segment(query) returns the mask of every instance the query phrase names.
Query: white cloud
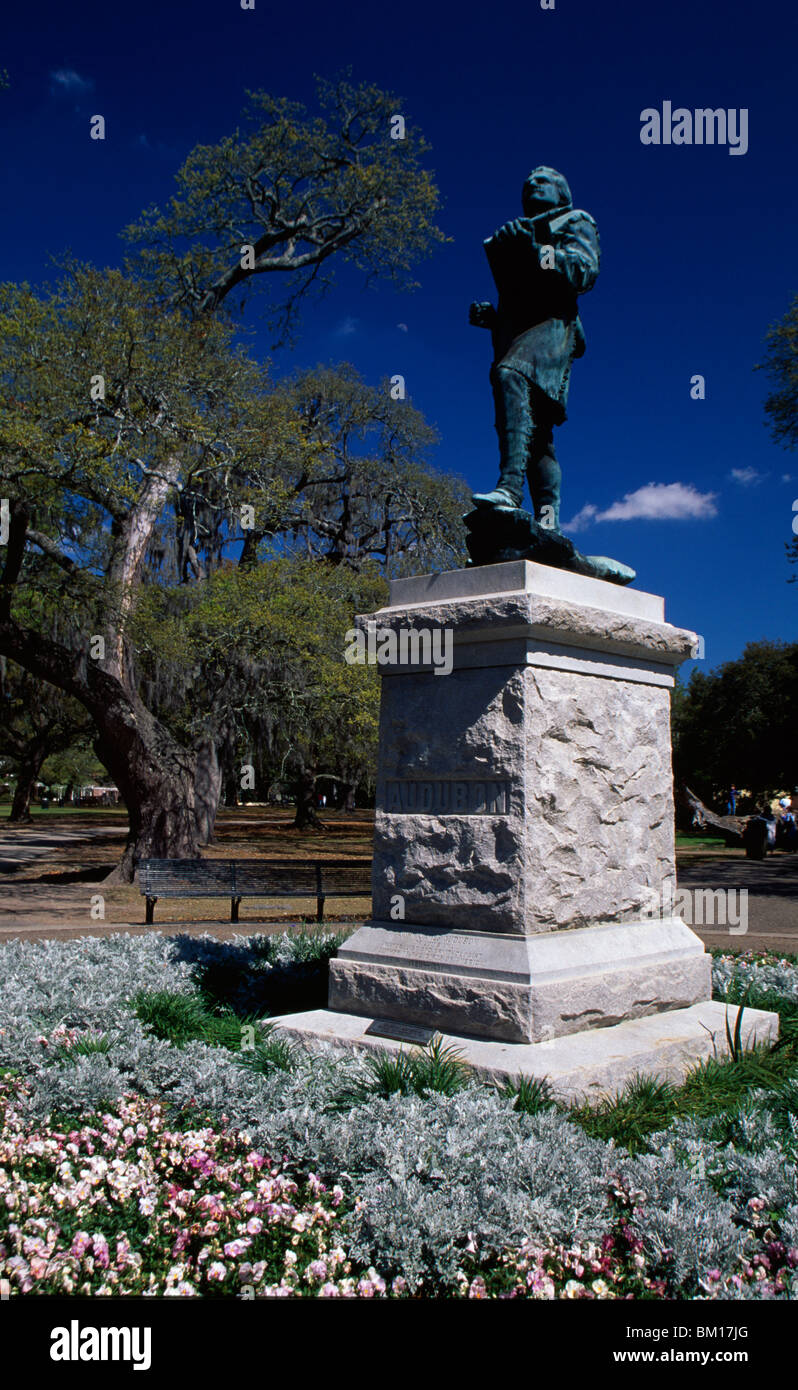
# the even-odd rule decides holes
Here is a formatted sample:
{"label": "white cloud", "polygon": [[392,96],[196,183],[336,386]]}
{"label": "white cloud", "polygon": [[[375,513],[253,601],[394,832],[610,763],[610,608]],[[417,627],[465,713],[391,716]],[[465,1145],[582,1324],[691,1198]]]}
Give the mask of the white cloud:
{"label": "white cloud", "polygon": [[400,322],[396,326],[399,330],[405,333],[409,333],[408,325],[404,323]]}
{"label": "white cloud", "polygon": [[781,481],[787,483],[793,481],[793,476],[789,473],[783,473]]}
{"label": "white cloud", "polygon": [[572,531],[576,531],[584,529],[594,520],[598,512],[598,508],[591,504],[585,504],[580,510],[572,519],[571,521],[563,524],[565,530]]}
{"label": "white cloud", "polygon": [[735,482],[744,487],[754,486],[763,481],[767,475],[760,472],[752,467],[748,467],[741,469],[736,468],[731,470],[729,476]]}
{"label": "white cloud", "polygon": [[75,93],[89,91],[94,85],[93,81],[83,77],[72,69],[61,68],[50,72],[52,90],[56,92]]}
{"label": "white cloud", "polygon": [[350,336],[356,333],[358,328],[359,320],[352,316],[347,316],[336,325],[334,332],[336,336]]}
{"label": "white cloud", "polygon": [[605,521],[652,520],[685,520],[708,519],[717,515],[716,493],[700,493],[692,484],[672,483],[650,483],[626,495],[602,512],[592,504],[584,505],[573,519],[564,526],[566,530],[582,530],[592,523]]}

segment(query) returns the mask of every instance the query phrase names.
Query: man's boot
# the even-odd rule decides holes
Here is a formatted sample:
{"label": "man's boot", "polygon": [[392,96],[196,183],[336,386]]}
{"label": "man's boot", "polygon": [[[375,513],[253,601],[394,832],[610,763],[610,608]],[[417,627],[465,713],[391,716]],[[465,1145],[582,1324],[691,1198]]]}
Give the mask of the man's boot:
{"label": "man's boot", "polygon": [[502,441],[503,447],[500,462],[500,475],[495,489],[487,494],[474,494],[472,499],[475,506],[490,506],[500,509],[516,509],[522,507],[524,479],[527,464],[528,432],[524,429],[507,430]]}
{"label": "man's boot", "polygon": [[533,502],[535,518],[544,529],[560,533],[560,514],[561,468],[551,445],[539,460],[530,464],[527,474],[527,478]]}

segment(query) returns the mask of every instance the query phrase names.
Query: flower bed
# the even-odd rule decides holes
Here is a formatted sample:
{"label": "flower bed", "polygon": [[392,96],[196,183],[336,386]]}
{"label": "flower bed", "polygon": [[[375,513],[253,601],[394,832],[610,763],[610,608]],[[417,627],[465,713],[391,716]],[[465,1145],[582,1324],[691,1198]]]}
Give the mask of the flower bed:
{"label": "flower bed", "polygon": [[[265,953],[257,939],[223,943],[153,936],[10,945],[0,952],[0,1056],[3,1126],[0,1141],[0,1274],[15,1292],[221,1296],[636,1298],[790,1298],[798,1294],[798,1087],[786,1063],[779,1083],[741,1092],[736,1105],[719,1113],[682,1115],[631,1152],[589,1134],[573,1113],[550,1107],[527,1115],[511,1096],[469,1079],[453,1094],[375,1094],[367,1060],[335,1051],[276,1048],[247,1007],[275,982],[257,977],[281,970],[296,989],[304,967],[328,956],[332,943],[284,939]],[[734,970],[716,961],[716,986],[724,992],[758,970],[757,985],[773,994],[777,981],[789,1004],[798,974],[788,961],[743,961]],[[141,998],[188,1004],[180,1045],[143,1018]],[[194,1028],[191,1006],[216,1009],[210,1043]],[[225,979],[239,1009],[240,1025],[219,998]]]}

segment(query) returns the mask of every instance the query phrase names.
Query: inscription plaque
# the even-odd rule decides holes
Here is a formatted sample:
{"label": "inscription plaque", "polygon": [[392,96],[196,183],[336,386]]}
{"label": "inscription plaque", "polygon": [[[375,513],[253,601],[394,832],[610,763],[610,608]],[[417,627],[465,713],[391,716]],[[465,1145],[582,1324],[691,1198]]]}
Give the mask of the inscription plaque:
{"label": "inscription plaque", "polygon": [[511,809],[511,785],[509,781],[451,779],[437,780],[403,779],[388,779],[386,783],[384,811],[389,814],[466,815],[508,815]]}
{"label": "inscription plaque", "polygon": [[384,1037],[394,1040],[411,1042],[424,1046],[428,1045],[435,1035],[435,1030],[425,1026],[396,1020],[384,1019],[375,1019],[365,1031],[366,1035]]}

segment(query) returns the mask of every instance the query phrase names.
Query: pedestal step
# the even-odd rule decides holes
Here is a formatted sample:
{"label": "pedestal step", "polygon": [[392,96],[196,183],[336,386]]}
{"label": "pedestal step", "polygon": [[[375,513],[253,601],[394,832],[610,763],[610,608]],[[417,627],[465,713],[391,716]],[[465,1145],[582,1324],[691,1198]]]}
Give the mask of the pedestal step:
{"label": "pedestal step", "polygon": [[[688,1007],[635,1019],[609,1027],[596,1028],[532,1044],[490,1041],[448,1033],[439,1034],[447,1045],[456,1047],[478,1074],[498,1083],[521,1076],[547,1078],[558,1098],[569,1100],[591,1099],[616,1093],[636,1073],[679,1082],[696,1063],[714,1055],[721,1059],[728,1055],[726,1032],[727,1006],[716,1001],[705,1001]],[[380,1049],[395,1052],[412,1045],[412,1028],[405,1029],[410,1036],[401,1039],[384,1036],[380,1030],[391,1031],[390,1021],[325,1009],[277,1017],[272,1021],[279,1030],[308,1045],[327,1043],[350,1049]],[[743,1010],[742,1041],[745,1048],[777,1040],[779,1019],[776,1013],[747,1008]],[[728,1017],[732,1034],[737,1018],[737,1006],[728,1006]]]}
{"label": "pedestal step", "polygon": [[373,922],[362,927],[344,943],[330,965],[329,1009],[339,1012],[401,1020],[458,1034],[517,1043],[540,1043],[559,1036],[618,1024],[640,1016],[682,1009],[711,997],[711,961],[699,939],[680,917],[662,920],[608,924],[593,927],[525,936]]}

